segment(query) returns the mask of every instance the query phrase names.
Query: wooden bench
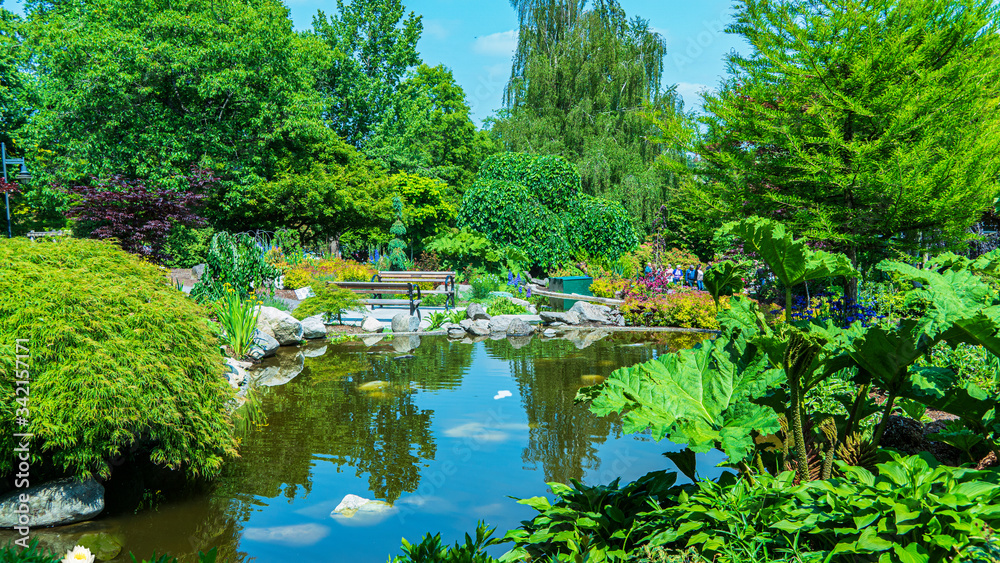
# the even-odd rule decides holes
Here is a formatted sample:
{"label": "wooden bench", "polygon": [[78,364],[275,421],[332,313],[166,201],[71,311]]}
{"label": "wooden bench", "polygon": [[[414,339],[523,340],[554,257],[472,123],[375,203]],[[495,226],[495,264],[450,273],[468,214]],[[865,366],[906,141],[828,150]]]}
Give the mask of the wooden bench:
{"label": "wooden bench", "polygon": [[[455,307],[456,294],[455,283],[456,272],[452,271],[380,271],[373,277],[372,281],[410,283],[416,284],[421,283],[434,283],[435,289],[430,290],[424,290],[422,294],[442,294],[447,295],[445,306],[446,310]],[[443,285],[444,289],[436,289],[439,285]]]}
{"label": "wooden bench", "polygon": [[[378,307],[408,305],[411,315],[415,314],[420,317],[419,307],[421,300],[421,290],[417,284],[408,282],[376,282],[328,282],[357,294],[372,294],[372,298],[360,300],[363,304]],[[407,300],[383,298],[384,295],[407,295]]]}
{"label": "wooden bench", "polygon": [[33,242],[35,242],[37,238],[52,237],[66,236],[70,235],[70,231],[66,230],[59,230],[55,231],[51,231],[41,232],[33,231],[29,232],[26,236]]}

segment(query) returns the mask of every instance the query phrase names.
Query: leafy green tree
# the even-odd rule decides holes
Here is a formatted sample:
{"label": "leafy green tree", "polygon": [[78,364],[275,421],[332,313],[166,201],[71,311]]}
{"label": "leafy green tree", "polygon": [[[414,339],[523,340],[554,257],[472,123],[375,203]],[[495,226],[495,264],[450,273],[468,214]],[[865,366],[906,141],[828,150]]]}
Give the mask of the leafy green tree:
{"label": "leafy green tree", "polygon": [[397,271],[406,270],[409,263],[405,253],[406,243],[401,237],[405,236],[407,231],[402,221],[403,206],[401,198],[394,197],[392,202],[393,208],[396,213],[397,218],[390,229],[390,233],[394,238],[390,241],[388,246],[389,252],[388,260],[392,269]]}
{"label": "leafy green tree", "polygon": [[398,95],[376,128],[365,150],[366,155],[376,160],[392,171],[404,171],[438,178],[462,190],[470,185],[483,159],[495,151],[495,145],[488,133],[478,130],[472,120],[464,91],[455,81],[451,71],[443,66],[431,67],[423,63],[402,84]]}
{"label": "leafy green tree", "polygon": [[329,126],[339,135],[357,148],[365,146],[374,130],[383,119],[383,112],[393,105],[408,71],[421,62],[416,48],[422,29],[421,17],[411,12],[407,15],[401,1],[354,0],[347,4],[337,0],[337,15],[328,17],[322,10],[314,17],[312,35],[322,40],[333,54],[320,70],[318,85],[323,98],[324,117]]}
{"label": "leafy green tree", "polygon": [[650,113],[681,121],[683,110],[674,90],[662,87],[663,61],[666,52],[664,39],[649,28],[648,22],[638,18],[630,20],[616,0],[596,0],[591,3],[566,0],[511,0],[520,17],[519,43],[505,97],[506,107],[493,122],[491,132],[506,150],[565,157],[579,168],[584,193],[618,200],[625,205],[636,224],[648,225],[680,177],[652,163],[666,152],[663,146],[649,141],[657,130],[646,115]]}
{"label": "leafy green tree", "polygon": [[995,63],[1000,45],[998,7],[988,0],[891,0],[828,2],[797,0],[778,3],[762,0],[741,0],[731,32],[742,36],[752,46],[749,56],[730,55],[730,75],[717,94],[706,97],[706,135],[698,148],[712,183],[705,186],[704,213],[732,219],[754,214],[775,219],[833,249],[845,252],[856,266],[871,263],[900,251],[917,251],[964,242],[968,228],[991,206],[998,193],[999,114],[993,110],[1000,98],[1000,67]]}
{"label": "leafy green tree", "polygon": [[282,152],[299,150],[297,144],[322,130],[313,69],[329,54],[316,39],[294,34],[285,5],[273,0],[232,1],[98,0],[94,2],[37,4],[28,7],[27,43],[34,53],[33,70],[39,81],[39,104],[24,135],[24,146],[38,147],[33,172],[41,183],[73,184],[83,177],[122,174],[165,186],[179,185],[188,166],[198,162],[218,170],[224,188],[213,198],[215,219],[228,219],[251,203],[253,186],[272,175]]}

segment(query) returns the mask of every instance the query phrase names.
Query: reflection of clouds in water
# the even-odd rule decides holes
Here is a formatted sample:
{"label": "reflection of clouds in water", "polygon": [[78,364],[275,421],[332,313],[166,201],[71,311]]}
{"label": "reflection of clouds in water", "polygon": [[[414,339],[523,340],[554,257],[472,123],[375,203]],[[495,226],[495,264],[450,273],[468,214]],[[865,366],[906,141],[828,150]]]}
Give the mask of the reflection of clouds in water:
{"label": "reflection of clouds in water", "polygon": [[407,505],[421,512],[435,514],[452,512],[456,510],[455,504],[440,496],[420,495],[414,495],[401,498],[395,502],[396,505]]}
{"label": "reflection of clouds in water", "polygon": [[445,430],[444,435],[451,438],[461,438],[487,442],[497,442],[506,441],[512,436],[503,430],[516,431],[524,431],[529,430],[528,424],[511,424],[489,425],[477,422],[473,422],[464,424]]}
{"label": "reflection of clouds in water", "polygon": [[303,546],[316,544],[330,533],[330,528],[314,523],[297,525],[270,527],[265,528],[249,527],[244,530],[243,538],[248,540],[292,546]]}
{"label": "reflection of clouds in water", "polygon": [[510,506],[503,503],[494,503],[490,504],[478,506],[472,509],[471,513],[482,515],[500,515],[505,514],[510,511]]}

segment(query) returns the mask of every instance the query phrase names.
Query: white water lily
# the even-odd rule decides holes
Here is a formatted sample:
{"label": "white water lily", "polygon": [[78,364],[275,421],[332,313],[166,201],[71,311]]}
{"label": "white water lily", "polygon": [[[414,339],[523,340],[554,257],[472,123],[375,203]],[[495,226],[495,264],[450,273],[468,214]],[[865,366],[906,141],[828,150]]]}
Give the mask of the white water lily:
{"label": "white water lily", "polygon": [[95,557],[88,548],[78,545],[68,552],[65,557],[60,563],[94,563]]}

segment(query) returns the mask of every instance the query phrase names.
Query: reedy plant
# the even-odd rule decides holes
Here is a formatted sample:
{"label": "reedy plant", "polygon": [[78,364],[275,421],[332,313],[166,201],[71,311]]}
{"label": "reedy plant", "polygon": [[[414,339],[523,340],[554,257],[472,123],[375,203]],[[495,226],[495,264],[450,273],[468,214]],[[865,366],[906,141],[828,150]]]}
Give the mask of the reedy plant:
{"label": "reedy plant", "polygon": [[224,339],[231,349],[235,358],[241,359],[247,355],[250,349],[257,326],[261,303],[253,296],[244,298],[241,293],[226,283],[223,287],[223,295],[212,304],[218,321],[224,330]]}

